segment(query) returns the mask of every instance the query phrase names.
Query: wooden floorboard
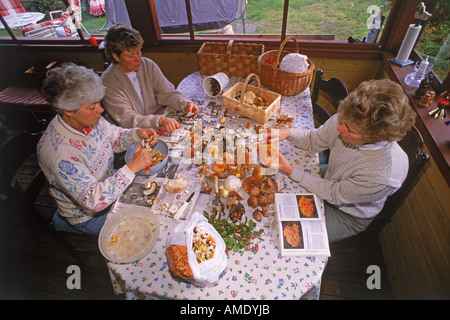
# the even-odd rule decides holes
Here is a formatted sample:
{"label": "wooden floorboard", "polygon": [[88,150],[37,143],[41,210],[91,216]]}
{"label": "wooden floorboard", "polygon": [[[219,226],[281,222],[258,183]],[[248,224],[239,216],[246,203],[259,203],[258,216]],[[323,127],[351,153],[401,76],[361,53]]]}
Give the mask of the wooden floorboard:
{"label": "wooden floorboard", "polygon": [[[78,263],[56,241],[24,214],[17,214],[9,207],[5,201],[0,201],[0,299],[48,299],[52,300],[67,299],[122,299],[124,296],[114,294],[105,261],[99,251],[95,237],[87,240],[83,237],[71,236],[69,240],[84,250],[85,266],[81,273],[81,290],[67,288],[66,282],[68,277],[67,267]],[[334,250],[326,266],[322,280],[320,300],[355,300],[392,299],[392,295],[384,268],[383,258],[378,244],[372,247],[363,249],[353,248]],[[34,154],[20,170],[20,174],[17,178],[20,184],[25,188],[39,168]],[[371,265],[376,265],[380,267],[381,273],[381,289],[368,289],[366,283],[369,276],[366,269]],[[37,208],[49,218],[56,208],[51,198],[44,190],[39,197]],[[2,143],[14,135],[18,131],[2,128],[0,138]]]}

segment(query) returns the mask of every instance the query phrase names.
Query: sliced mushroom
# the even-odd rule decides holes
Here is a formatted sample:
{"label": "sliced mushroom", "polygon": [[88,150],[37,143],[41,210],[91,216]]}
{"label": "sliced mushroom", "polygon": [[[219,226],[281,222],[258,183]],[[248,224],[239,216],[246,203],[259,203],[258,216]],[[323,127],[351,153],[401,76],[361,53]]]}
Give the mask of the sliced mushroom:
{"label": "sliced mushroom", "polygon": [[151,182],[149,185],[148,182],[144,185],[145,190],[144,188],[143,194],[149,196],[147,195],[152,195],[157,189],[157,183],[155,182]]}

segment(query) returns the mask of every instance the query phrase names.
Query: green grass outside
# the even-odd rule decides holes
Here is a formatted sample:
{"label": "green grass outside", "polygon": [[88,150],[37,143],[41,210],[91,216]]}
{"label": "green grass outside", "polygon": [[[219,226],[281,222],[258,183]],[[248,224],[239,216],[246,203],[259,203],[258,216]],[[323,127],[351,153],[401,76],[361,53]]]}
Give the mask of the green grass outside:
{"label": "green grass outside", "polygon": [[[334,40],[347,40],[350,36],[361,41],[368,33],[367,22],[371,15],[366,11],[370,5],[378,5],[387,19],[390,8],[390,1],[376,0],[324,0],[320,1],[310,0],[290,0],[289,5],[287,29],[287,34],[323,34],[334,35]],[[424,57],[428,56],[433,57],[439,55],[439,59],[430,59],[434,65],[433,70],[441,80],[445,78],[450,69],[449,56],[449,36],[450,23],[447,17],[450,5],[443,1],[438,1],[438,5],[430,21],[425,28],[423,34],[416,47],[420,54]],[[246,27],[246,34],[281,34],[284,0],[248,0],[245,23]],[[106,20],[105,16],[97,17],[91,16],[88,11],[82,10],[82,23],[91,34],[106,34],[106,31],[100,31]],[[234,24],[236,33],[242,33],[242,22],[238,19]],[[6,29],[0,29],[0,36],[8,36]],[[20,31],[14,30],[15,36],[21,36]],[[49,20],[49,14],[41,21]],[[444,46],[444,54],[438,50]]]}

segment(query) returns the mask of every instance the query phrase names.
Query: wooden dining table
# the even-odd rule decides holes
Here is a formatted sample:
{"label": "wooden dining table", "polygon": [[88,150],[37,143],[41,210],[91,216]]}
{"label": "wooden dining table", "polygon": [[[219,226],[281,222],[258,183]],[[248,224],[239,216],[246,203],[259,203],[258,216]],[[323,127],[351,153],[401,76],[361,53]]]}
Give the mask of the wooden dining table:
{"label": "wooden dining table", "polygon": [[[139,176],[135,180],[129,190],[117,202],[115,207],[109,215],[115,215],[122,202],[148,208],[157,216],[160,224],[158,238],[153,248],[145,257],[130,263],[120,263],[106,261],[115,293],[124,294],[127,299],[231,300],[243,299],[276,300],[319,299],[321,279],[328,260],[328,256],[282,256],[279,243],[280,236],[276,227],[273,213],[256,224],[258,229],[263,228],[261,239],[255,238],[249,247],[235,251],[231,250],[227,252],[228,265],[214,285],[201,287],[174,277],[170,271],[166,251],[168,247],[167,239],[182,220],[174,220],[170,214],[164,214],[147,205],[145,201],[138,201],[140,194],[143,183],[154,178]],[[292,127],[310,129],[314,126],[309,88],[296,96],[281,96],[281,107],[276,110],[274,115],[263,127],[271,127],[276,125],[275,116],[280,113],[292,115],[293,119]],[[196,72],[183,79],[177,89],[195,102],[200,110],[200,114],[212,114],[214,107],[219,107],[218,120],[224,113],[221,96],[213,98],[207,96],[202,89],[202,84],[205,77]],[[183,167],[179,166],[171,176],[164,170],[158,175],[161,179],[174,177],[181,170],[181,175],[190,181],[186,197],[193,191],[196,195],[189,209],[189,213],[208,211],[215,196],[214,192],[207,194],[202,191],[200,180],[195,178],[198,166]],[[317,154],[311,154],[300,149],[286,141],[282,141],[279,146],[282,153],[291,164],[305,171],[319,175],[319,162]],[[276,173],[273,177],[278,183],[280,193],[301,193],[307,191],[283,173]],[[255,125],[259,123],[230,112],[225,112],[229,124],[239,121]],[[230,77],[226,90],[238,82],[242,82],[246,79],[239,77]],[[211,123],[211,118],[203,118],[204,125],[220,126],[220,123]],[[176,157],[174,143],[168,142],[171,157]],[[245,216],[252,220],[252,208],[246,208]],[[161,139],[168,140],[170,135],[166,133]],[[323,211],[323,202],[318,208]]]}

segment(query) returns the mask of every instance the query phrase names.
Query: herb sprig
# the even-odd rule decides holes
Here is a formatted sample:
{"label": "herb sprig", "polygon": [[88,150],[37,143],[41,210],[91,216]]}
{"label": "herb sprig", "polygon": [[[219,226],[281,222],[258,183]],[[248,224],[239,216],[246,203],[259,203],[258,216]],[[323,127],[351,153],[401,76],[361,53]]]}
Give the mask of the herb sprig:
{"label": "herb sprig", "polygon": [[237,252],[241,249],[249,249],[251,244],[252,240],[256,238],[262,240],[261,235],[264,231],[264,229],[254,230],[256,226],[255,222],[246,218],[244,222],[234,221],[229,221],[225,218],[221,220],[215,213],[209,214],[204,210],[204,214],[208,221],[218,232],[222,237],[226,245],[227,249]]}

